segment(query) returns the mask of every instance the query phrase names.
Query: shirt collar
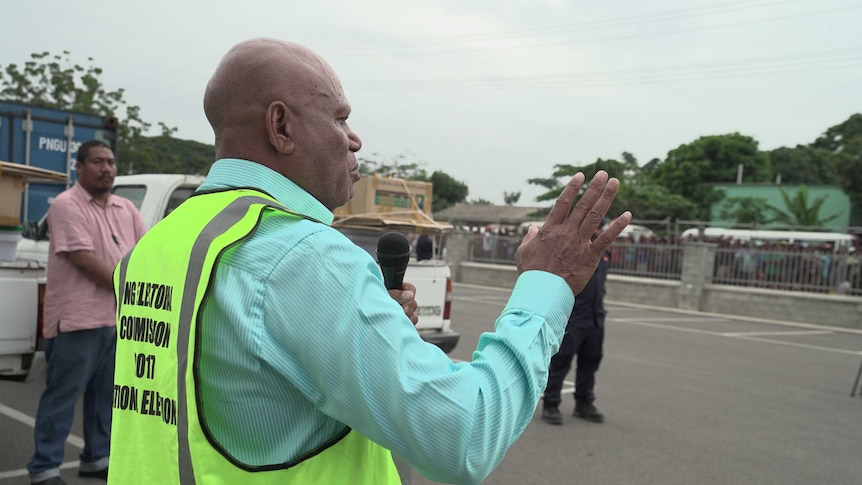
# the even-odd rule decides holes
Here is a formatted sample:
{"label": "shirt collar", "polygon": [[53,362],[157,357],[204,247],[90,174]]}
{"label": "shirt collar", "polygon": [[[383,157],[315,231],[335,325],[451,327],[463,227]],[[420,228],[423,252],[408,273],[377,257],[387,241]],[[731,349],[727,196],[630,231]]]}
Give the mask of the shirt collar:
{"label": "shirt collar", "polygon": [[197,191],[231,188],[247,188],[252,187],[263,191],[270,195],[289,210],[305,215],[330,225],[334,217],[332,213],[314,197],[294,182],[269,168],[255,162],[240,159],[225,158],[216,161],[211,167],[203,184],[199,187]]}

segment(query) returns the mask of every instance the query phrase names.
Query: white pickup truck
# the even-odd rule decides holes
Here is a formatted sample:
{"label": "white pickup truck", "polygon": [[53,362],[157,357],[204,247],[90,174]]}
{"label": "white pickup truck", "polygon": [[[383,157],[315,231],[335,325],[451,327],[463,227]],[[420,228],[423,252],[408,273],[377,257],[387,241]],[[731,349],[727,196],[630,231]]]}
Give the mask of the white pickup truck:
{"label": "white pickup truck", "polygon": [[19,242],[19,225],[24,218],[20,216],[21,207],[18,203],[34,184],[64,182],[68,178],[65,174],[32,166],[0,161],[0,226],[4,226],[0,232],[0,294],[0,377],[24,380],[29,372],[36,352],[40,347],[39,331],[41,323],[46,269],[46,258],[23,258],[16,252]]}
{"label": "white pickup truck", "polygon": [[29,372],[37,347],[41,316],[41,303],[44,296],[45,264],[35,260],[26,260],[19,258],[14,261],[0,261],[0,307],[2,311],[0,318],[0,376],[23,380]]}
{"label": "white pickup truck", "polygon": [[[439,347],[448,354],[458,344],[459,334],[451,329],[451,271],[444,261],[437,259],[417,261],[414,255],[409,264],[404,279],[417,287],[416,301],[418,305],[419,323],[415,326],[423,339]],[[141,174],[116,177],[113,192],[131,200],[139,209],[147,228],[151,227],[186,200],[204,180],[204,176],[173,174]],[[337,221],[334,225],[356,244],[366,250],[376,259],[376,248],[378,239],[384,232],[394,228],[383,225],[365,226],[353,224],[349,227],[339,227]],[[18,244],[18,257],[47,262],[48,249],[47,232],[43,226],[39,240],[25,238]],[[403,232],[410,227],[399,225],[396,229]]]}

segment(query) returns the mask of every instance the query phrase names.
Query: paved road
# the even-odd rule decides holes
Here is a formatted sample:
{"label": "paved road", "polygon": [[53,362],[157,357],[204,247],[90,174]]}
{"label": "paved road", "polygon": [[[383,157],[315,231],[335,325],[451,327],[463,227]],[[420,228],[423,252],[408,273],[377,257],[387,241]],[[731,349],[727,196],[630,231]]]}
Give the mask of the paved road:
{"label": "paved road", "polygon": [[[605,357],[597,377],[597,404],[608,419],[600,425],[569,416],[574,404],[569,393],[561,404],[567,419],[562,427],[540,422],[538,409],[534,419],[494,473],[484,483],[490,485],[557,484],[592,483],[606,485],[655,484],[669,485],[720,484],[862,484],[862,463],[859,453],[862,436],[862,397],[849,397],[862,355],[862,333],[788,326],[708,315],[659,311],[610,304],[606,328]],[[452,357],[467,361],[481,331],[491,330],[493,320],[504,306],[508,293],[459,285],[455,289],[453,314],[464,337]],[[434,484],[414,474],[413,485]]]}
{"label": "paved road", "polygon": [[[604,360],[598,376],[597,404],[607,417],[605,424],[590,423],[568,416],[563,426],[546,425],[536,417],[485,484],[498,485],[600,483],[604,485],[654,484],[673,485],[745,483],[756,484],[862,484],[862,460],[858,459],[862,436],[862,397],[849,397],[862,357],[862,333],[823,328],[806,328],[707,315],[670,312],[610,304]],[[44,361],[38,359],[32,375],[24,382],[0,381],[0,485],[29,484],[23,468],[32,452],[32,421],[44,377]],[[454,359],[468,360],[481,332],[490,330],[509,293],[505,291],[456,285],[452,311],[463,340],[452,353]],[[66,449],[67,463],[62,475],[69,485],[100,483],[76,477],[81,431],[80,416]],[[568,414],[574,406],[568,391],[561,408]],[[434,484],[415,473],[411,485]]]}

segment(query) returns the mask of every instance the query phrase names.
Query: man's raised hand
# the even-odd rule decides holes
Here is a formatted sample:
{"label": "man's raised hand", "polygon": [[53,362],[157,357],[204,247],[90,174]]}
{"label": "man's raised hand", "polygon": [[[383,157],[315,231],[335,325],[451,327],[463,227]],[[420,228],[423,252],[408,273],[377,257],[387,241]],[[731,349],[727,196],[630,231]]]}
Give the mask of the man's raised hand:
{"label": "man's raised hand", "polygon": [[541,229],[531,228],[516,252],[516,262],[519,274],[531,270],[540,270],[556,274],[565,279],[575,295],[580,292],[592,275],[602,255],[631,220],[631,213],[626,211],[617,218],[593,241],[592,237],[609,208],[619,189],[619,181],[614,178],[609,179],[606,171],[599,171],[590,182],[583,196],[572,206],[585,180],[583,173],[576,173],[562,191]]}

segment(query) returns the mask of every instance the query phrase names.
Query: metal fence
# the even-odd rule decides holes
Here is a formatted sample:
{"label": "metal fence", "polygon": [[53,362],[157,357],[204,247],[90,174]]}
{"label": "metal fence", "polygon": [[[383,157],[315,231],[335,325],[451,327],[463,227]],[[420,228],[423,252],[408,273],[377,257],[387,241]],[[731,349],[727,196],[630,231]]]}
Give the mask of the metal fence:
{"label": "metal fence", "polygon": [[[612,262],[610,273],[616,274],[664,279],[679,279],[682,271],[682,246],[668,244],[638,243],[627,240],[619,240],[611,246]],[[472,248],[470,255],[470,261],[483,263],[515,265],[514,253],[521,241],[513,236],[486,233],[473,235]]]}
{"label": "metal fence", "polygon": [[[719,284],[796,291],[862,296],[862,253],[845,249],[839,252],[815,246],[768,244],[760,246],[740,243],[724,242],[717,246],[712,283]],[[684,245],[658,239],[657,241],[637,242],[630,240],[617,240],[610,249],[612,255],[611,274],[670,280],[679,280],[682,273]],[[521,240],[515,235],[473,234],[469,260],[476,262],[513,265],[515,252]]]}
{"label": "metal fence", "polygon": [[660,279],[679,280],[682,273],[683,247],[675,244],[638,243],[633,241],[619,240],[610,247],[611,259],[612,263],[609,272],[613,274]]}
{"label": "metal fence", "polygon": [[474,262],[497,264],[515,264],[514,255],[517,248],[521,241],[521,237],[514,235],[495,234],[490,232],[483,233],[471,233],[472,236],[470,248],[470,260]]}
{"label": "metal fence", "polygon": [[659,233],[679,237],[688,229],[708,228],[712,227],[729,229],[752,230],[821,232],[828,233],[853,234],[862,235],[862,226],[842,226],[838,227],[828,226],[815,226],[781,225],[774,224],[766,225],[720,222],[722,223],[715,223],[708,221],[684,220],[678,219],[672,222],[662,221],[646,221],[642,223]]}
{"label": "metal fence", "polygon": [[862,274],[860,274],[860,257],[854,252],[843,251],[836,253],[820,247],[786,246],[775,244],[760,246],[752,246],[738,244],[717,247],[713,283],[720,284],[809,292],[862,296]]}

